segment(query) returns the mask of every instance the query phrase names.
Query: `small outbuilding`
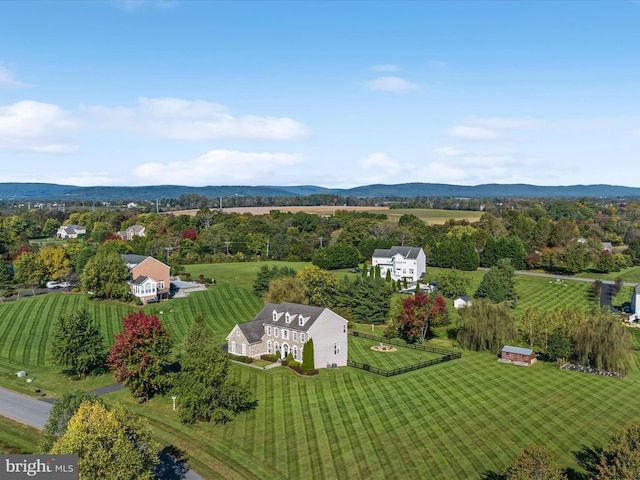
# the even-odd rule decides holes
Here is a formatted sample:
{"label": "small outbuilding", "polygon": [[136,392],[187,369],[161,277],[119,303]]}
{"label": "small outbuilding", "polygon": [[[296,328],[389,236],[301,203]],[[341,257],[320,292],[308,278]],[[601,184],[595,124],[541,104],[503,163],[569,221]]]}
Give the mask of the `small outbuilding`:
{"label": "small outbuilding", "polygon": [[511,346],[504,346],[501,353],[501,357],[500,361],[507,363],[514,363],[518,365],[524,365],[529,366],[536,361],[536,356],[535,352],[531,349]]}
{"label": "small outbuilding", "polygon": [[472,300],[470,297],[466,296],[459,296],[454,299],[454,300],[453,304],[455,309],[459,309],[465,307],[470,307],[472,304]]}

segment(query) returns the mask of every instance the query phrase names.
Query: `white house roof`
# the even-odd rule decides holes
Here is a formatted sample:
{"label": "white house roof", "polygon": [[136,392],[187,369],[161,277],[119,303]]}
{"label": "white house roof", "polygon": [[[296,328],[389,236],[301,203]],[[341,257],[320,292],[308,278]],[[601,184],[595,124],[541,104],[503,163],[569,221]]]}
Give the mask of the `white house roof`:
{"label": "white house roof", "polygon": [[509,346],[504,346],[502,350],[502,352],[512,353],[524,355],[530,355],[534,352],[532,351],[534,350],[525,348]]}
{"label": "white house roof", "polygon": [[392,246],[391,249],[376,249],[373,254],[373,257],[390,258],[398,254],[402,255],[405,259],[417,259],[419,254],[423,248],[416,247]]}

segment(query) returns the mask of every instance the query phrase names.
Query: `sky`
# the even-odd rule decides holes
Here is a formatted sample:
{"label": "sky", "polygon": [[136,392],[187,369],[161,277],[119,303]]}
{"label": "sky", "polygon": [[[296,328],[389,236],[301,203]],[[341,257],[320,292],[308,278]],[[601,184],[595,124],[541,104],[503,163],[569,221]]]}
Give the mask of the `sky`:
{"label": "sky", "polygon": [[43,1],[2,0],[0,6],[0,182],[42,182],[84,186],[187,185],[316,185],[338,189],[371,184],[422,182],[464,185],[522,183],[541,185],[607,184],[639,187],[640,132],[640,1],[371,1],[187,1],[183,0]]}

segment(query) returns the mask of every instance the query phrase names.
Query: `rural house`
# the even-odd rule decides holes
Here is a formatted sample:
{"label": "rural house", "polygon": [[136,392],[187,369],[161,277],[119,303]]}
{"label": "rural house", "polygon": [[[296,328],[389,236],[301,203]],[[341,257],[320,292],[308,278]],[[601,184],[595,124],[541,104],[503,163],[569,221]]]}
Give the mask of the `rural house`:
{"label": "rural house", "polygon": [[122,257],[125,261],[130,274],[131,293],[145,302],[151,299],[168,299],[170,288],[170,267],[154,258],[149,256],[128,254],[123,254]]}
{"label": "rural house", "polygon": [[465,307],[470,307],[472,304],[472,300],[470,297],[466,296],[459,296],[454,299],[454,300],[453,304],[455,309],[459,309]]}
{"label": "rural house", "polygon": [[68,225],[63,225],[59,227],[56,234],[57,238],[65,239],[70,238],[78,238],[78,236],[86,234],[86,227],[78,225],[70,224],[66,224]]}
{"label": "rural house", "polygon": [[130,241],[136,236],[145,237],[145,227],[140,225],[133,225],[123,231],[118,231],[117,234],[121,240],[126,241]]}
{"label": "rural house", "polygon": [[526,348],[517,347],[509,346],[504,346],[501,353],[501,357],[500,361],[506,363],[514,363],[518,365],[524,365],[529,366],[536,361],[536,356],[534,351],[530,349]]}
{"label": "rural house", "polygon": [[422,248],[416,247],[393,246],[391,249],[376,249],[373,254],[372,259],[372,267],[380,266],[380,273],[382,277],[386,276],[387,271],[390,271],[392,280],[401,280],[405,279],[409,282],[416,283],[419,279],[426,271],[426,256]]}
{"label": "rural house", "polygon": [[347,320],[327,308],[285,302],[279,304],[267,303],[252,321],[237,324],[226,338],[228,342],[228,352],[232,354],[252,357],[279,352],[281,358],[285,358],[290,352],[296,361],[301,362],[303,358],[304,343],[313,338],[315,368],[347,365]]}

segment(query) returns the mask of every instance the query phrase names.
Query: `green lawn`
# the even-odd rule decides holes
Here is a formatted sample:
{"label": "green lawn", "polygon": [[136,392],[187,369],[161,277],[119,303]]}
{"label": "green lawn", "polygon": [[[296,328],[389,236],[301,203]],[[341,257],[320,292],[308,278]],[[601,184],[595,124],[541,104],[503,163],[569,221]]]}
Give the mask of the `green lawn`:
{"label": "green lawn", "polygon": [[394,352],[377,352],[370,349],[381,342],[370,340],[360,337],[354,337],[350,335],[348,339],[349,343],[349,359],[360,363],[364,363],[386,370],[390,370],[442,357],[442,355],[393,345],[398,349]]}
{"label": "green lawn", "polygon": [[40,432],[36,429],[25,425],[5,417],[0,416],[0,454],[24,454],[35,453],[40,440]]}
{"label": "green lawn", "polygon": [[[498,363],[495,355],[464,351],[461,359],[389,378],[347,367],[321,371],[317,377],[301,377],[285,367],[264,371],[233,363],[232,375],[254,387],[259,404],[255,411],[244,414],[228,425],[181,425],[168,397],[156,397],[146,404],[138,404],[126,390],[104,396],[107,401],[120,401],[150,421],[156,437],[164,447],[171,445],[184,452],[191,466],[205,478],[279,478],[355,479],[398,478],[473,479],[488,471],[499,471],[531,441],[550,446],[559,457],[561,464],[579,468],[573,454],[585,446],[603,446],[614,431],[640,418],[640,414],[629,405],[640,395],[640,370],[637,351],[633,352],[637,361],[625,380],[558,370],[553,365],[540,362],[528,368]],[[30,389],[43,385],[52,396],[77,386],[89,390],[94,384],[111,381],[108,376],[71,383],[48,365],[48,339],[52,322],[59,313],[84,306],[92,311],[110,340],[120,328],[121,315],[136,308],[115,303],[89,301],[84,295],[53,294],[0,305],[0,385],[25,390],[27,385],[13,375],[17,369],[27,369],[37,380]],[[145,311],[159,315],[177,341],[181,339],[195,315],[202,314],[221,342],[236,322],[250,320],[263,304],[247,289],[229,285],[230,278],[242,277],[241,285],[250,286],[253,281],[248,264],[202,266],[218,272],[218,285],[188,297],[145,307]],[[517,286],[520,298],[516,313],[536,305],[545,310],[561,306],[587,307],[589,283],[548,284],[548,279],[519,276]],[[356,344],[350,339],[350,356],[392,363],[417,352],[378,353],[369,351],[367,343]],[[436,338],[429,343],[448,349],[450,342],[445,338]],[[640,331],[633,329],[634,345],[640,345]],[[370,333],[370,326],[359,326]]]}

